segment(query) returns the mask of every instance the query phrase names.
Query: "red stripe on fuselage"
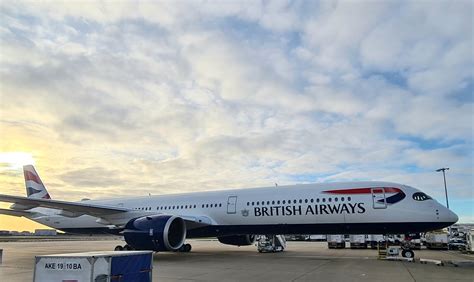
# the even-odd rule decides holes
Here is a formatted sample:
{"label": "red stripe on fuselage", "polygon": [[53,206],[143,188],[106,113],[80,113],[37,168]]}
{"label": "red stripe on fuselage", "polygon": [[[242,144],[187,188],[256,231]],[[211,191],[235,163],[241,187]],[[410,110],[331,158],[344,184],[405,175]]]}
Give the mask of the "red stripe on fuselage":
{"label": "red stripe on fuselage", "polygon": [[384,188],[385,193],[397,193],[402,192],[401,189],[392,187],[375,187],[373,188],[359,188],[349,189],[335,190],[331,190],[323,191],[324,193],[335,194],[368,194],[375,193],[373,194],[383,193],[383,192],[382,188]]}
{"label": "red stripe on fuselage", "polygon": [[35,174],[29,171],[25,170],[24,172],[24,176],[26,181],[33,181],[39,184],[43,184],[42,183],[40,179],[39,176],[38,176]]}

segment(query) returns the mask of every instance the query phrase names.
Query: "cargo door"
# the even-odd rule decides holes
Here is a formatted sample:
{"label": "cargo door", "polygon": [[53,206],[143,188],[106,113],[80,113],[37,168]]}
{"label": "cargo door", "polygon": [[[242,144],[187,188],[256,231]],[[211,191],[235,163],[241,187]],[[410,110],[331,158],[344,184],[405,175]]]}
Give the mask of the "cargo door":
{"label": "cargo door", "polygon": [[228,197],[227,206],[227,213],[230,214],[236,214],[236,208],[237,196],[230,196]]}
{"label": "cargo door", "polygon": [[371,190],[372,194],[373,206],[374,209],[384,209],[387,207],[385,193],[384,188],[372,188]]}

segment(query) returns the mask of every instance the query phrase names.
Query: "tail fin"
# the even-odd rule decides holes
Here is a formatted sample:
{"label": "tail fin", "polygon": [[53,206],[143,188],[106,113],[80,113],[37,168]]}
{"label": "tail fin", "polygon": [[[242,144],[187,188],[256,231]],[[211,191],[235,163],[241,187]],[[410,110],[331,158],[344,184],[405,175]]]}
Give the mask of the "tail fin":
{"label": "tail fin", "polygon": [[30,198],[34,198],[51,199],[51,198],[46,188],[42,182],[40,178],[33,165],[26,165],[23,167],[27,196]]}

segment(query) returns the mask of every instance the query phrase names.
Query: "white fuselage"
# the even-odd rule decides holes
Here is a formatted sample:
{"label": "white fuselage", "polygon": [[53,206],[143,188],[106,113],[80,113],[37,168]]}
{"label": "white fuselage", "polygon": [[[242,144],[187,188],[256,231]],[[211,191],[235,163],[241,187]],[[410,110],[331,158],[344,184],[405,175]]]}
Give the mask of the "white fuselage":
{"label": "white fuselage", "polygon": [[33,220],[57,229],[76,232],[83,230],[107,229],[107,222],[124,225],[131,219],[148,215],[165,214],[191,218],[198,222],[209,224],[207,228],[187,233],[191,236],[209,236],[222,234],[260,232],[253,234],[282,233],[309,233],[313,234],[340,233],[356,233],[360,232],[371,233],[402,231],[409,226],[417,230],[434,229],[449,225],[457,221],[455,214],[433,199],[420,200],[414,193],[423,194],[419,190],[401,184],[382,182],[349,182],[345,183],[328,183],[232,190],[228,190],[168,195],[100,200],[88,200],[87,203],[128,208],[130,212],[118,214],[100,221],[95,217],[85,215],[77,217],[62,217],[57,210],[38,208],[31,210],[38,213],[29,218]]}

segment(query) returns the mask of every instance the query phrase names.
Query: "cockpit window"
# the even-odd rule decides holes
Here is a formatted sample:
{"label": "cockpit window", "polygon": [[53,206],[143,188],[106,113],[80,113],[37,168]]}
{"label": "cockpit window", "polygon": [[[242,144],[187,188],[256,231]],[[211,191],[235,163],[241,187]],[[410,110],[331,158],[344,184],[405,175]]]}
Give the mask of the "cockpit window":
{"label": "cockpit window", "polygon": [[433,199],[424,193],[420,192],[415,192],[417,193],[414,193],[412,197],[413,197],[414,200],[419,201],[423,201],[431,199]]}

